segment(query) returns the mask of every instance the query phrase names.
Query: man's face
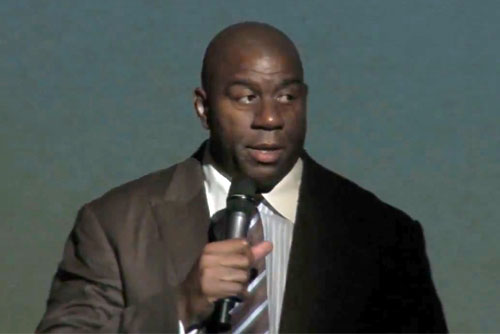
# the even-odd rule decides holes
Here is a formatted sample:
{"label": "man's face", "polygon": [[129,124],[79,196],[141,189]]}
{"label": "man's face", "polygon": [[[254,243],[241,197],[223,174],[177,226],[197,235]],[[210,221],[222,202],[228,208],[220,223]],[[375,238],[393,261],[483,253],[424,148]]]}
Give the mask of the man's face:
{"label": "man's face", "polygon": [[286,175],[296,162],[303,148],[306,129],[306,109],[307,87],[303,82],[301,67],[293,58],[282,52],[273,52],[263,49],[251,51],[234,50],[226,53],[225,61],[220,61],[210,82],[207,100],[211,151],[216,162],[222,170],[231,176],[242,173],[251,177],[257,182],[261,191],[268,191]]}

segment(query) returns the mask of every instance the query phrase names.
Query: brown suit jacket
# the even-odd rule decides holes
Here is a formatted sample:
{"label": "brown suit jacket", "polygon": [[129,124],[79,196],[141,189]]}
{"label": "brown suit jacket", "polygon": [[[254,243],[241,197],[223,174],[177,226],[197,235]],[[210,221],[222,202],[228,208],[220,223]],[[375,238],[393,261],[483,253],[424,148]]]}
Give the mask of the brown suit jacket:
{"label": "brown suit jacket", "polygon": [[[46,312],[37,328],[37,332],[178,332],[176,301],[179,283],[183,281],[207,242],[209,216],[199,154],[181,163],[118,187],[81,208],[65,247],[63,257],[53,281]],[[325,169],[304,154],[304,169],[293,239],[280,328],[280,332],[441,332],[447,331],[441,305],[432,282],[420,224],[398,210],[378,200],[375,196],[340,176]]]}

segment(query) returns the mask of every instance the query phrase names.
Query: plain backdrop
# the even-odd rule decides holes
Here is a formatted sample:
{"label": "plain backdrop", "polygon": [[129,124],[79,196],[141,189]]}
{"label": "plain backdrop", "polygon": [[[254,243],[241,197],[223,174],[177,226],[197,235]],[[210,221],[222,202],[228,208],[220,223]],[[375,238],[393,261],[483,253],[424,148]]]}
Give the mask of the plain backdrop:
{"label": "plain backdrop", "polygon": [[307,81],[310,87],[307,149],[318,161],[363,186],[420,221],[424,229],[435,282],[445,310],[450,329],[454,332],[500,332],[499,190],[500,186],[499,122],[500,52],[500,1],[136,1],[41,1],[1,0],[0,5],[0,315],[0,332],[31,332],[43,314],[51,278],[61,257],[63,245],[79,207],[116,185],[184,159],[193,152],[207,135],[196,120],[192,105],[192,90],[198,85],[203,51],[212,36],[226,25],[247,19],[271,23],[286,32],[296,43],[302,55]]}

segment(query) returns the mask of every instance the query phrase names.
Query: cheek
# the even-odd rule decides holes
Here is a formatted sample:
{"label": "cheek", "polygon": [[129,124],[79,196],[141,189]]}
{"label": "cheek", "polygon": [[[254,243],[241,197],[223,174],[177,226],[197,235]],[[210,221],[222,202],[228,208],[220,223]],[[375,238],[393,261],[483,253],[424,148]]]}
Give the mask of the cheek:
{"label": "cheek", "polygon": [[212,136],[220,138],[220,139],[225,147],[232,147],[236,146],[244,141],[245,135],[249,132],[251,121],[251,113],[233,109],[229,103],[221,103],[216,110],[213,117]]}
{"label": "cheek", "polygon": [[288,111],[288,115],[286,123],[287,133],[288,138],[295,142],[302,141],[305,136],[306,128],[306,110],[298,107],[296,109]]}

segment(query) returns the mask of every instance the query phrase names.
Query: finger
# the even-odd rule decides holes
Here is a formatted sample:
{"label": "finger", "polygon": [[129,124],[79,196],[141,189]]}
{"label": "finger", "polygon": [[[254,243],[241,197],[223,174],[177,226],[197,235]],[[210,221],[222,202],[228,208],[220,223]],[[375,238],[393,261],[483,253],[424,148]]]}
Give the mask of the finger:
{"label": "finger", "polygon": [[220,255],[216,254],[205,253],[201,255],[199,262],[199,268],[201,269],[206,268],[215,267],[219,266],[220,259]]}
{"label": "finger", "polygon": [[200,277],[200,283],[201,289],[203,294],[207,296],[212,296],[215,294],[221,293],[225,291],[225,290],[219,286],[224,286],[224,283],[236,283],[247,286],[249,279],[249,271],[247,270],[236,269],[224,267],[220,267],[216,268],[207,268],[202,271]]}
{"label": "finger", "polygon": [[249,254],[248,256],[240,254],[221,254],[223,255],[218,255],[217,260],[218,265],[222,266],[247,270],[249,269],[252,263],[252,256]]}
{"label": "finger", "polygon": [[229,282],[236,282],[244,284],[248,284],[250,277],[249,270],[236,269],[230,268],[219,268],[217,275],[219,280]]}
{"label": "finger", "polygon": [[246,289],[246,284],[235,282],[230,282],[220,281],[217,282],[209,288],[205,290],[205,294],[209,300],[219,299],[228,297],[237,296],[244,296]]}
{"label": "finger", "polygon": [[247,285],[242,283],[234,282],[223,282],[221,285],[221,291],[223,291],[224,292],[222,294],[226,297],[243,295],[246,290]]}
{"label": "finger", "polygon": [[251,246],[251,250],[253,255],[254,262],[259,260],[267,255],[271,252],[273,248],[273,244],[268,241],[264,241],[260,243],[252,247]]}
{"label": "finger", "polygon": [[244,254],[248,252],[249,246],[249,242],[245,239],[227,239],[229,240],[220,241],[209,243],[205,246],[204,253],[214,254],[235,253],[240,253]]}

